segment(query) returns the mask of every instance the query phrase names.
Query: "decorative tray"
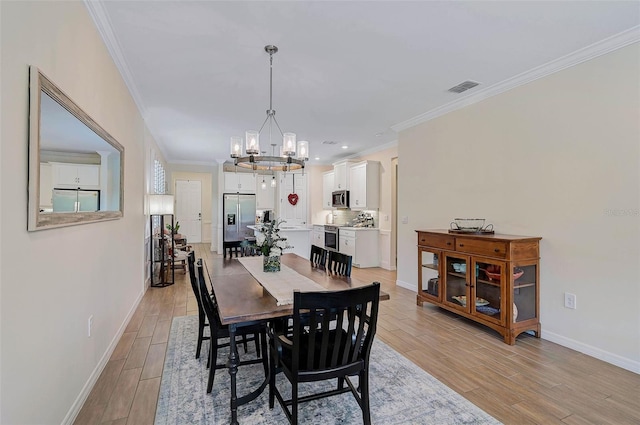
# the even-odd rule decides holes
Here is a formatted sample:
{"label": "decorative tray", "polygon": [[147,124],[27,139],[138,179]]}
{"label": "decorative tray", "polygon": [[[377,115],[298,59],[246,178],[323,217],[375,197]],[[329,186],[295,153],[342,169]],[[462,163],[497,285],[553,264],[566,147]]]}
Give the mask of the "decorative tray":
{"label": "decorative tray", "polygon": [[469,230],[458,230],[450,229],[449,228],[448,233],[457,234],[471,234],[482,235],[495,234],[495,230],[484,230],[486,229],[477,230],[473,229]]}

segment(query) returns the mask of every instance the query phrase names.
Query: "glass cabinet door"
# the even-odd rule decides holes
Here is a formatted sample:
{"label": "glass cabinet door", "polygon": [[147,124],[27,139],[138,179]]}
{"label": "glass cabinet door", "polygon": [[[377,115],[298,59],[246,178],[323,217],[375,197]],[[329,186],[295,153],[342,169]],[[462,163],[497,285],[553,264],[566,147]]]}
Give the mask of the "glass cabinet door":
{"label": "glass cabinet door", "polygon": [[537,319],[538,311],[537,287],[538,285],[538,272],[536,264],[518,264],[513,267],[513,275],[514,279],[513,288],[513,314],[512,318],[514,323],[522,322],[532,319]]}
{"label": "glass cabinet door", "polygon": [[441,289],[439,271],[439,260],[441,255],[441,251],[431,251],[423,248],[419,248],[420,274],[419,279],[420,291],[421,295],[440,302],[441,296]]}
{"label": "glass cabinet door", "polygon": [[470,312],[470,303],[468,302],[470,298],[469,257],[463,256],[452,256],[445,254],[443,274],[445,274],[443,288],[444,286],[443,302],[448,305],[467,312]]}
{"label": "glass cabinet door", "polygon": [[505,307],[502,300],[502,295],[506,282],[506,268],[505,263],[486,260],[476,260],[474,265],[475,273],[475,302],[473,306],[472,313],[486,320],[500,324],[504,324],[504,317]]}

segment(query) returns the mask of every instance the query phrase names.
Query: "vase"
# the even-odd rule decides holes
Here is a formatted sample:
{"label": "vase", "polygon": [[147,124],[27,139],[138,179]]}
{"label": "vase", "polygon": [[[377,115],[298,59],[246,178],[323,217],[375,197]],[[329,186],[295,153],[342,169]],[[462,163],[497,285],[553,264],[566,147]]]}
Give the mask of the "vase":
{"label": "vase", "polygon": [[263,271],[266,272],[276,272],[280,271],[280,256],[263,256]]}

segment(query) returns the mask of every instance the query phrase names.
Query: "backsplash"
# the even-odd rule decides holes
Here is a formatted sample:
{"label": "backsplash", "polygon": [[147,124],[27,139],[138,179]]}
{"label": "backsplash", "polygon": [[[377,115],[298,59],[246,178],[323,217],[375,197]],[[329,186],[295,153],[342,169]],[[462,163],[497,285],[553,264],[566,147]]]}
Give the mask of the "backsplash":
{"label": "backsplash", "polygon": [[[352,225],[355,219],[361,211],[355,211],[347,209],[340,209],[338,210],[334,210],[329,214],[333,214],[333,223],[337,225]],[[370,213],[374,220],[374,227],[379,227],[378,211],[365,211]]]}

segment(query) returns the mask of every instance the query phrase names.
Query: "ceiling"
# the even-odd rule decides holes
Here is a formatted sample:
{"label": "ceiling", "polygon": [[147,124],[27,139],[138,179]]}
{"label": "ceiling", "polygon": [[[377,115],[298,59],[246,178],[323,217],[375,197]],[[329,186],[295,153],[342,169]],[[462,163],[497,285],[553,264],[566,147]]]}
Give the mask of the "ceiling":
{"label": "ceiling", "polygon": [[[531,80],[567,65],[566,61],[605,39],[631,31],[637,34],[640,12],[637,1],[475,1],[469,2],[435,1],[410,2],[394,1],[361,2],[295,1],[281,2],[157,1],[85,1],[150,130],[169,163],[209,164],[229,159],[229,137],[244,136],[245,130],[258,130],[265,119],[269,103],[269,57],[263,46],[274,43],[280,50],[273,58],[273,105],[280,128],[310,142],[311,162],[327,164],[340,158],[370,152],[393,144],[397,139],[397,129]],[[482,83],[478,86],[459,95],[446,90],[468,79]],[[280,144],[281,137],[275,129],[271,143],[268,131],[261,133],[261,150],[271,153],[270,143]]]}

